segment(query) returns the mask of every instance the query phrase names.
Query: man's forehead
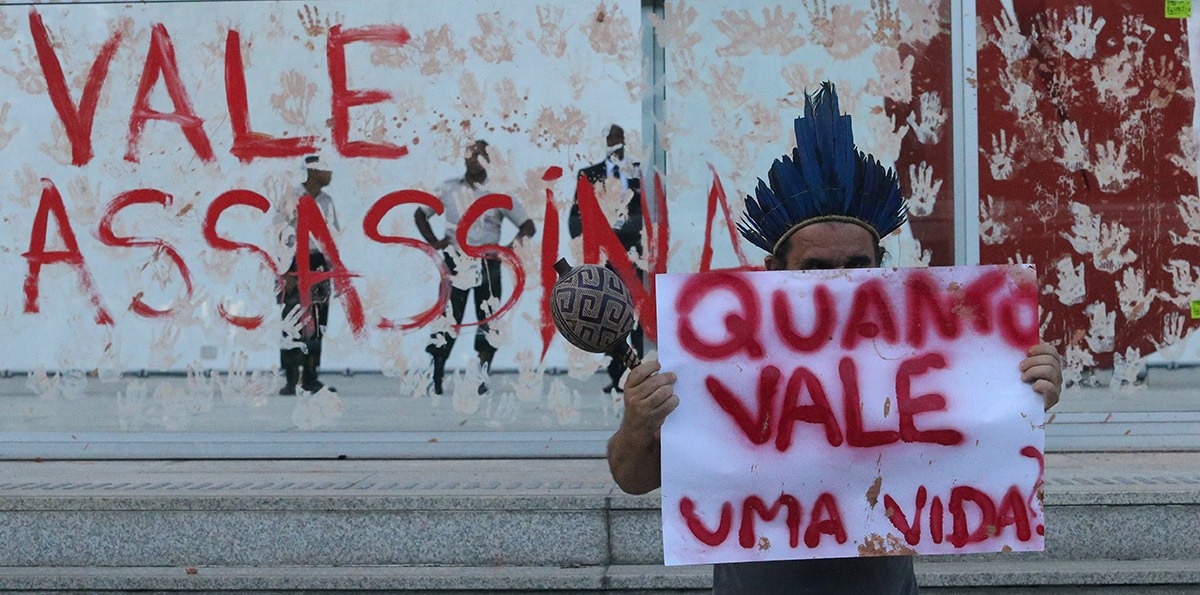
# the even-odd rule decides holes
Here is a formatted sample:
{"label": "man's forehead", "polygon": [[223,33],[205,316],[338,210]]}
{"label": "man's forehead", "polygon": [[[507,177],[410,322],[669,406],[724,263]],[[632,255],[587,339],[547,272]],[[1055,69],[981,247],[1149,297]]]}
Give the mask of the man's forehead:
{"label": "man's forehead", "polygon": [[799,245],[820,246],[845,245],[858,244],[873,250],[875,244],[874,239],[870,232],[858,224],[842,221],[820,221],[803,227],[795,232],[789,239],[789,243],[793,246]]}
{"label": "man's forehead", "polygon": [[878,265],[876,261],[877,249],[873,236],[865,229],[853,223],[831,221],[812,224],[797,231],[786,241],[787,250],[786,261],[787,268],[839,268]]}

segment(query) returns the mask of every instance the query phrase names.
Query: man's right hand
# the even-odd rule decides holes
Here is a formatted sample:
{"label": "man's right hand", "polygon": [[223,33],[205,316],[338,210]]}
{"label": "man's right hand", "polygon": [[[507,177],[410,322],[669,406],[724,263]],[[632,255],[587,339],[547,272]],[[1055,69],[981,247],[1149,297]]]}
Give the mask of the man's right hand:
{"label": "man's right hand", "polygon": [[611,473],[623,491],[633,494],[644,494],[661,486],[660,430],[666,418],[679,404],[679,398],[673,393],[673,386],[677,376],[673,373],[659,373],[661,366],[657,361],[648,360],[631,370],[624,385],[624,397],[625,409],[621,426],[609,441],[607,454]]}
{"label": "man's right hand", "polygon": [[661,365],[658,361],[648,360],[631,370],[626,380],[624,388],[625,413],[622,422],[622,429],[630,434],[630,438],[647,442],[657,439],[659,431],[666,418],[679,404],[679,398],[674,394],[673,386],[677,376],[672,372],[660,373]]}

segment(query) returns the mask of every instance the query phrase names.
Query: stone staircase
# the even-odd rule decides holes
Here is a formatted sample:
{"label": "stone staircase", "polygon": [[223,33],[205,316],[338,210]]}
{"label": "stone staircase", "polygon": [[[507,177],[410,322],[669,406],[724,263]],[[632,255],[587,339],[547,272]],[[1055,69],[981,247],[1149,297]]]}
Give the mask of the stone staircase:
{"label": "stone staircase", "polygon": [[[705,593],[712,583],[708,567],[663,568],[657,494],[635,497],[618,493],[601,459],[549,460],[77,462],[4,462],[0,470],[0,593],[219,593],[306,593],[367,592],[416,594],[517,593]],[[1019,594],[1030,593],[1200,593],[1200,453],[1049,454],[1046,480],[1047,552],[922,558],[917,565],[923,593]]]}

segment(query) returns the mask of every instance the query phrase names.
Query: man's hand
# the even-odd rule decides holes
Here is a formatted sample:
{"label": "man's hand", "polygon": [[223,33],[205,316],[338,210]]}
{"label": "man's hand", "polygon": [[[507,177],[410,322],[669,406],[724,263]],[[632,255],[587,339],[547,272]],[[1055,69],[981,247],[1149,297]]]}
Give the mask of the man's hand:
{"label": "man's hand", "polygon": [[626,493],[643,494],[661,486],[661,468],[659,431],[666,418],[679,404],[679,398],[672,392],[676,376],[672,373],[658,373],[661,367],[657,361],[648,360],[631,370],[624,386],[625,410],[621,426],[608,443],[608,461],[613,478]]}
{"label": "man's hand", "polygon": [[1044,403],[1044,409],[1048,410],[1059,401],[1063,379],[1061,368],[1061,358],[1055,348],[1046,343],[1042,343],[1031,348],[1027,353],[1028,357],[1021,362],[1022,381],[1031,384],[1034,391],[1042,395]]}
{"label": "man's hand", "polygon": [[648,441],[656,437],[668,414],[678,406],[679,400],[672,390],[676,378],[675,374],[670,372],[659,374],[661,367],[658,361],[646,361],[632,370],[626,380],[624,388],[625,413],[622,422],[622,429],[629,432],[636,438]]}
{"label": "man's hand", "polygon": [[449,237],[438,238],[434,233],[429,223],[426,213],[418,208],[414,213],[414,218],[415,224],[420,234],[426,243],[438,250],[444,250],[450,243]]}

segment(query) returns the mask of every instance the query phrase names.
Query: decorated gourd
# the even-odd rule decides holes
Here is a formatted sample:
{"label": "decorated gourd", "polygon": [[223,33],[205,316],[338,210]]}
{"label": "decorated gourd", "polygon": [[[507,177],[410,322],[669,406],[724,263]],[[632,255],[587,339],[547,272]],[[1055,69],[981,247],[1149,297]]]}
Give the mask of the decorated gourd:
{"label": "decorated gourd", "polygon": [[572,267],[563,258],[553,266],[560,276],[552,290],[550,307],[553,320],[561,335],[574,346],[591,353],[605,353],[623,360],[627,368],[636,367],[640,362],[637,352],[628,345],[626,339],[636,325],[634,304],[627,287],[615,272],[603,266],[588,264]]}

